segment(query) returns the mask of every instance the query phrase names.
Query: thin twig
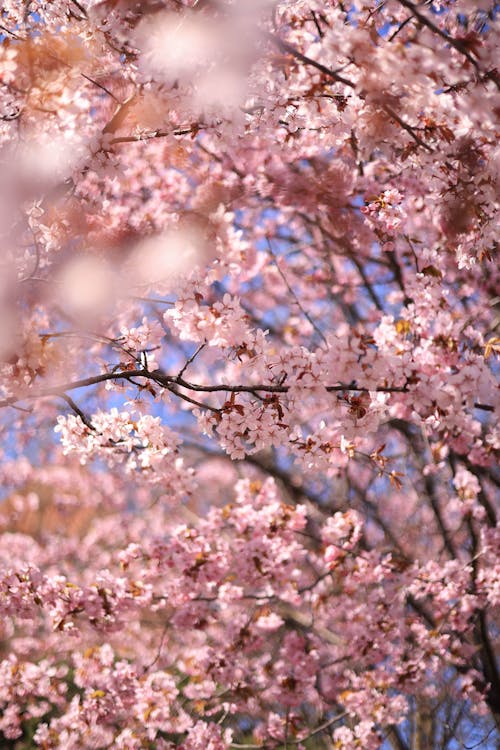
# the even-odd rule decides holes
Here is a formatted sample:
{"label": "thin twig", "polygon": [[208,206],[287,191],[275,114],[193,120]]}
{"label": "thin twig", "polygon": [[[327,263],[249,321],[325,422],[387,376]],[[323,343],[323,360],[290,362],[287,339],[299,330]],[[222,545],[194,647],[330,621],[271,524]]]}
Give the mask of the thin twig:
{"label": "thin twig", "polygon": [[60,396],[71,408],[80,418],[83,423],[91,430],[95,432],[96,428],[95,427],[90,420],[69,395],[63,392]]}
{"label": "thin twig", "polygon": [[307,736],[297,740],[290,741],[290,744],[294,744],[297,745],[307,741],[310,738],[324,731],[334,724],[340,721],[344,718],[348,716],[348,712],[344,712],[340,714],[325,722],[310,732]]}
{"label": "thin twig", "polygon": [[118,103],[120,103],[119,99],[104,85],[96,81],[84,73],[82,72],[79,74],[94,85],[102,90],[112,98]]}
{"label": "thin twig", "polygon": [[392,42],[393,40],[406,25],[412,20],[413,16],[408,16],[398,27],[391,35],[387,40],[387,42]]}
{"label": "thin twig", "polygon": [[144,666],[143,670],[143,674],[150,670],[158,661],[161,655],[161,653],[169,625],[169,622],[167,622],[164,627],[161,637],[159,646],[158,647],[157,652],[153,660],[149,663]]}
{"label": "thin twig", "polygon": [[204,409],[220,414],[220,409],[217,408],[205,403],[200,402],[185,394],[177,390],[174,383],[166,389],[171,393],[177,396],[183,400],[199,408]]}
{"label": "thin twig", "polygon": [[337,73],[321,63],[305,55],[290,44],[269,32],[265,32],[265,36],[273,42],[282,52],[290,54],[294,57],[302,62],[315,68],[337,82],[355,89],[355,85],[353,82]]}
{"label": "thin twig", "polygon": [[324,34],[319,24],[316,14],[314,10],[311,10],[311,14],[316,28],[319,36],[321,38],[323,38]]}
{"label": "thin twig", "polygon": [[132,296],[131,299],[148,303],[155,303],[170,305],[175,305],[175,301],[171,300],[164,300],[160,298],[145,297],[137,296]]}
{"label": "thin twig", "polygon": [[410,10],[414,17],[418,19],[420,23],[428,28],[434,33],[438,35],[461,53],[473,66],[479,73],[481,72],[477,61],[471,55],[462,41],[453,37],[445,32],[438,26],[436,25],[415,6],[411,0],[398,0],[400,4]]}
{"label": "thin twig", "polygon": [[300,302],[295,292],[289,283],[279,265],[278,260],[273,250],[270,239],[267,235],[266,240],[269,252],[274,262],[274,264],[278,272],[295,302],[303,314],[324,343],[328,346],[326,338],[321,330],[309,314],[304,308]]}
{"label": "thin twig", "polygon": [[24,40],[24,38],[20,36],[6,27],[2,24],[0,24],[0,29],[14,38],[18,40]]}
{"label": "thin twig", "polygon": [[180,371],[177,377],[181,378],[189,366],[203,349],[206,345],[206,343],[201,343],[197,348],[193,354],[186,360],[186,362]]}
{"label": "thin twig", "polygon": [[393,119],[411,136],[416,143],[426,149],[429,153],[434,153],[434,149],[421,139],[415,131],[415,129],[407,123],[388,105],[384,105],[384,109],[387,114]]}

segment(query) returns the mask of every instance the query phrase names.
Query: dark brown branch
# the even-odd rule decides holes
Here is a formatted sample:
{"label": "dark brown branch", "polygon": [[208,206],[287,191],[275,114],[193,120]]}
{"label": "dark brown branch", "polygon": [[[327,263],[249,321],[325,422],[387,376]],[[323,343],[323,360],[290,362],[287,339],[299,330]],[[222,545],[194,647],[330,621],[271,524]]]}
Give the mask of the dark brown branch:
{"label": "dark brown branch", "polygon": [[407,744],[404,740],[396,725],[391,725],[388,729],[387,734],[387,738],[390,743],[395,750],[409,750],[409,746]]}
{"label": "dark brown branch", "polygon": [[[77,1],[79,0],[71,0],[71,1],[80,12],[84,18],[87,18],[88,16],[87,12],[83,6]],[[78,20],[82,20],[84,19],[80,19]]]}
{"label": "dark brown branch", "polygon": [[[246,385],[231,385],[227,384],[213,385],[202,385],[189,382],[177,376],[170,376],[166,375],[160,370],[156,370],[151,373],[142,373],[146,376],[153,376],[156,381],[161,384],[167,384],[174,383],[189,390],[208,393],[213,392],[242,393],[250,393],[255,395],[259,393],[287,393],[290,387],[286,385],[270,384]],[[348,384],[339,384],[325,387],[326,392],[341,392],[345,391],[364,392],[393,392],[404,393],[408,392],[408,386],[380,386],[373,388],[359,386],[354,383]]]}
{"label": "dark brown branch", "polygon": [[265,36],[273,42],[282,52],[287,53],[304,63],[315,68],[330,78],[337,82],[355,89],[355,85],[353,82],[337,73],[321,63],[308,57],[287,42],[269,32],[265,32]]}
{"label": "dark brown branch", "polygon": [[423,480],[426,495],[432,510],[446,550],[452,559],[459,559],[452,539],[443,519],[436,491],[435,481],[432,475],[424,475],[423,470],[425,464],[424,451],[424,447],[416,434],[411,430],[410,425],[402,420],[396,419],[392,419],[389,424],[405,436],[419,466]]}
{"label": "dark brown branch", "polygon": [[[435,485],[435,481],[432,475],[424,475],[424,482],[425,490],[443,540],[444,545],[449,554],[452,559],[459,559],[457,552],[452,539],[446,526],[440,508]],[[421,462],[421,467],[423,470],[423,462]]]}
{"label": "dark brown branch", "polygon": [[210,404],[202,403],[179,391],[174,384],[172,384],[166,388],[173,394],[177,396],[183,400],[199,408],[206,409],[216,413],[220,413],[220,409],[211,406]]}
{"label": "dark brown branch", "polygon": [[400,33],[405,26],[412,20],[413,16],[408,16],[398,27],[391,35],[387,40],[388,42],[392,42],[396,36]]}
{"label": "dark brown branch", "polygon": [[410,566],[414,561],[403,548],[400,540],[392,530],[390,526],[381,516],[378,505],[368,499],[366,491],[357,486],[351,476],[349,485],[350,490],[354,491],[358,500],[362,504],[367,515],[369,514],[373,521],[381,529],[389,543],[395,551],[399,559]]}
{"label": "dark brown branch", "polygon": [[105,86],[96,81],[84,73],[82,71],[81,76],[83,77],[91,83],[103,91],[107,94],[117,102],[119,102],[119,101],[115,95]]}
{"label": "dark brown branch", "polygon": [[[278,467],[271,458],[268,459],[258,454],[250,454],[245,456],[245,462],[254,466],[264,473],[273,477],[282,484],[285,490],[293,501],[298,503],[306,499],[316,507],[320,507],[325,504],[325,498],[309,489],[302,484],[298,485],[293,482],[289,472]],[[220,452],[218,455],[222,458],[227,458],[227,454]]]}
{"label": "dark brown branch", "polygon": [[90,386],[105,382],[111,380],[117,380],[122,379],[129,380],[135,376],[144,376],[144,370],[132,370],[130,371],[116,373],[110,372],[64,384],[48,387],[35,392],[28,391],[26,393],[0,400],[0,407],[11,406],[20,401],[47,397],[48,396],[60,396],[67,391]]}
{"label": "dark brown branch", "polygon": [[319,37],[323,39],[324,33],[320,26],[318,19],[314,10],[311,10],[311,15]]}
{"label": "dark brown branch", "polygon": [[90,420],[82,410],[78,406],[72,398],[65,393],[60,396],[71,408],[80,418],[81,420],[90,430],[95,431],[96,429]]}
{"label": "dark brown branch", "polygon": [[377,309],[381,312],[383,312],[383,307],[374,290],[372,285],[369,280],[362,263],[357,257],[355,252],[352,252],[349,257],[355,266],[359,274],[372,301]]}
{"label": "dark brown branch", "polygon": [[[0,408],[13,405],[24,400],[29,400],[51,396],[62,396],[65,392],[98,384],[108,381],[126,380],[134,384],[134,378],[141,377],[153,381],[186,400],[185,394],[180,393],[176,388],[180,387],[194,392],[207,393],[248,393],[256,396],[261,393],[266,394],[287,394],[291,386],[280,384],[260,384],[250,385],[240,384],[234,385],[226,384],[208,385],[193,383],[186,380],[180,375],[169,375],[160,369],[152,371],[145,369],[133,369],[119,372],[110,372],[62,384],[27,392],[0,400]],[[409,393],[408,384],[400,386],[384,386],[368,387],[359,385],[355,382],[324,386],[328,393],[339,392],[353,392],[368,393],[372,392],[393,393]],[[193,401],[197,406],[214,410],[213,407]]]}
{"label": "dark brown branch", "polygon": [[[478,63],[470,53],[465,44],[461,40],[451,36],[445,32],[435,24],[417,8],[411,0],[398,0],[400,4],[410,10],[413,15],[421,24],[429,29],[434,33],[438,35],[465,57],[471,65],[475,68],[478,73],[481,73]],[[498,86],[498,79],[493,78],[497,84]]]}
{"label": "dark brown branch", "polygon": [[429,153],[434,153],[434,149],[421,139],[415,131],[415,129],[403,120],[392,108],[387,105],[384,105],[384,109],[387,114],[393,119],[409,134],[416,143],[426,149]]}
{"label": "dark brown branch", "polygon": [[[484,609],[479,609],[476,616],[475,635],[479,648],[479,655],[485,680],[488,684],[486,695],[486,700],[491,710],[494,720],[500,729],[500,674],[498,668],[494,649],[491,643],[487,624],[486,613]],[[479,570],[478,559],[478,554],[480,546],[478,535],[476,533],[472,519],[468,518],[468,525],[469,531],[472,542],[471,558],[472,574],[475,588]]]}
{"label": "dark brown branch", "polygon": [[[62,396],[65,392],[106,382],[121,379],[134,383],[134,378],[141,377],[150,380],[166,388],[177,395],[188,400],[176,387],[181,387],[192,391],[204,393],[248,393],[256,395],[260,393],[287,393],[290,387],[286,385],[263,384],[251,385],[231,385],[227,384],[211,385],[204,385],[188,382],[178,375],[171,376],[158,369],[151,372],[146,369],[134,369],[124,371],[103,373],[99,375],[41,389],[37,391],[27,391],[26,393],[0,400],[0,407],[12,406],[21,401],[56,396]],[[373,388],[359,386],[355,383],[339,384],[325,387],[326,392],[341,392],[345,391],[360,392],[371,392],[404,393],[408,392],[408,386],[380,386]],[[206,408],[214,408],[194,402],[198,406]]]}
{"label": "dark brown branch", "polygon": [[23,40],[24,38],[20,36],[6,27],[2,24],[0,24],[0,29],[9,35],[18,40]]}
{"label": "dark brown branch", "polygon": [[474,408],[486,411],[494,412],[495,408],[494,406],[477,402],[474,402]]}
{"label": "dark brown branch", "polygon": [[477,497],[478,501],[484,508],[489,525],[494,529],[497,524],[497,518],[495,509],[488,499],[482,478],[486,478],[498,487],[500,486],[500,483],[494,473],[486,467],[479,466],[472,463],[467,456],[458,454],[450,450],[450,463],[454,474],[456,473],[458,461],[463,463],[469,471],[477,477],[480,485],[480,491]]}

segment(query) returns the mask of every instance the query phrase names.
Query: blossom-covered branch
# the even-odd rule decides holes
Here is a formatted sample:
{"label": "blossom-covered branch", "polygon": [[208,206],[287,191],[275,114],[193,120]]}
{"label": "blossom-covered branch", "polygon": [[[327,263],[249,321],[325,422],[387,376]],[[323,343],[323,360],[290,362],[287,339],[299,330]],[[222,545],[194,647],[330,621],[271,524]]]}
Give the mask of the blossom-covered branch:
{"label": "blossom-covered branch", "polygon": [[500,602],[498,368],[497,149],[498,80],[492,0],[326,2],[319,0],[58,0],[40,3],[4,0],[0,20],[0,434],[0,745],[30,750],[224,750],[232,748],[365,750],[469,747],[494,750],[500,729],[500,686],[495,615]]}

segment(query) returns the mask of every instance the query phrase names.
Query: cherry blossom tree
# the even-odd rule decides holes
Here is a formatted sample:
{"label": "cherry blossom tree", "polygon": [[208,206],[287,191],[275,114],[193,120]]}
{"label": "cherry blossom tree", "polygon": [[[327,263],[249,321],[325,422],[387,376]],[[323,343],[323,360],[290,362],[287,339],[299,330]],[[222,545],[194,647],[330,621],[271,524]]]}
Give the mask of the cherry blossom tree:
{"label": "cherry blossom tree", "polygon": [[495,158],[499,79],[495,64],[495,3],[490,0],[51,0],[5,0],[0,11],[0,235],[0,422],[2,434],[0,529],[0,744],[2,748],[221,750],[228,748],[372,750],[495,748],[500,735],[500,677],[498,661],[499,535],[497,523],[499,280],[494,260],[497,177]]}

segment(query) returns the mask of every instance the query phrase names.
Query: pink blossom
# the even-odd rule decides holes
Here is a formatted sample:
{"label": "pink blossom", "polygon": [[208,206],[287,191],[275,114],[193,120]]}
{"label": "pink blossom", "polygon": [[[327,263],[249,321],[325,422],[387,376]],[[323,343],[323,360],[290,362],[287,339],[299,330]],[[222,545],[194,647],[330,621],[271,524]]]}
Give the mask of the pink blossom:
{"label": "pink blossom", "polygon": [[0,436],[0,746],[34,744],[44,750],[282,748],[324,746],[378,750],[390,743],[435,749],[447,740],[469,747],[495,742],[491,730],[499,711],[495,660],[496,612],[500,598],[497,470],[499,438],[497,211],[498,75],[491,1],[397,2],[106,0],[23,3],[7,0],[2,3],[0,58]]}

